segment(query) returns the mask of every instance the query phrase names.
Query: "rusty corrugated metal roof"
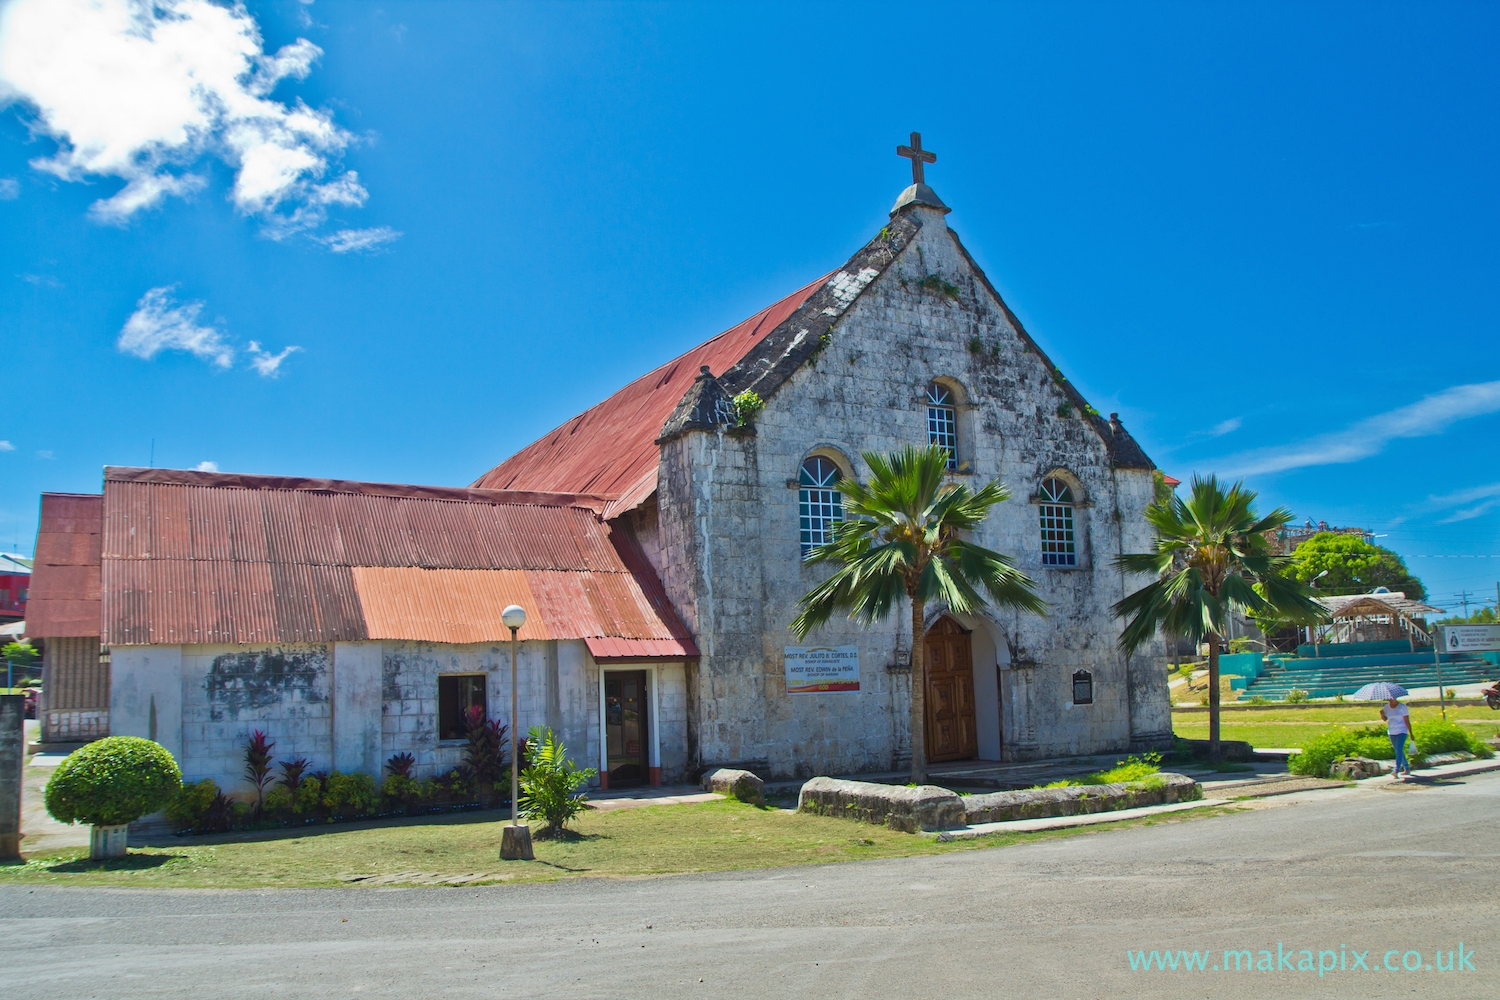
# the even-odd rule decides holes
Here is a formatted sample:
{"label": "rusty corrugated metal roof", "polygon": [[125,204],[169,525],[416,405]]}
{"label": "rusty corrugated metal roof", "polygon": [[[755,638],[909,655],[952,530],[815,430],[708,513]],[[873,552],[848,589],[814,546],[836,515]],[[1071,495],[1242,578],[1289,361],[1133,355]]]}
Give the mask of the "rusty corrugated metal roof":
{"label": "rusty corrugated metal roof", "polygon": [[632,538],[601,520],[600,498],[566,494],[433,488],[193,472],[189,471],[106,469],[102,524],[103,602],[93,613],[110,645],[298,642],[385,638],[460,643],[508,639],[498,613],[510,602],[528,608],[525,638],[604,638],[674,642],[689,650],[692,642]]}
{"label": "rusty corrugated metal roof", "polygon": [[39,638],[99,636],[101,626],[100,606],[101,594],[100,558],[102,538],[102,495],[42,493],[39,526],[27,611],[27,636]]}
{"label": "rusty corrugated metal roof", "polygon": [[607,496],[614,500],[604,514],[609,519],[638,505],[655,491],[659,452],[655,442],[666,419],[691,386],[704,365],[719,375],[738,362],[828,280],[825,275],[703,344],[639,378],[514,455],[475,481],[474,488],[505,490],[565,490]]}

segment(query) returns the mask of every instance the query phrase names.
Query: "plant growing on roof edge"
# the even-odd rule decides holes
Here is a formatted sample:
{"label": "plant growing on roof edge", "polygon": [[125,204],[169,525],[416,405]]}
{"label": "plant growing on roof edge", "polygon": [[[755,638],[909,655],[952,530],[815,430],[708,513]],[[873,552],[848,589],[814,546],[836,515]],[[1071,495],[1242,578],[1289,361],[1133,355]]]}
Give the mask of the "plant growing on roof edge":
{"label": "plant growing on roof edge", "polygon": [[1321,621],[1327,612],[1314,600],[1308,587],[1281,574],[1288,557],[1272,555],[1268,536],[1293,518],[1289,509],[1278,508],[1262,518],[1252,508],[1257,494],[1237,482],[1226,490],[1215,476],[1193,479],[1187,500],[1176,496],[1148,506],[1144,515],[1158,535],[1154,552],[1117,556],[1116,564],[1128,572],[1149,574],[1157,579],[1112,606],[1115,617],[1129,618],[1118,643],[1128,656],[1162,633],[1208,644],[1208,689],[1210,758],[1221,760],[1219,645],[1232,609],[1241,608],[1255,615],[1274,613]]}
{"label": "plant growing on roof edge", "polygon": [[735,409],[737,426],[748,426],[754,418],[765,406],[764,400],[754,390],[746,390],[733,397],[732,403]]}
{"label": "plant growing on roof edge", "polygon": [[[800,599],[801,610],[789,627],[799,639],[828,622],[835,611],[846,611],[850,618],[868,625],[887,617],[904,594],[910,601],[913,636],[923,635],[926,605],[941,600],[955,613],[971,613],[988,603],[1044,614],[1047,606],[1035,593],[1033,582],[1004,556],[966,541],[958,534],[982,523],[993,506],[1009,498],[1009,491],[997,480],[974,492],[965,485],[945,483],[948,453],[939,445],[919,449],[910,445],[893,454],[864,453],[871,472],[868,484],[841,478],[835,487],[842,492],[846,519],[835,526],[833,541],[812,548],[807,563],[830,561],[841,565],[831,576]],[[913,783],[921,783],[926,778],[924,642],[912,642],[911,734]]]}

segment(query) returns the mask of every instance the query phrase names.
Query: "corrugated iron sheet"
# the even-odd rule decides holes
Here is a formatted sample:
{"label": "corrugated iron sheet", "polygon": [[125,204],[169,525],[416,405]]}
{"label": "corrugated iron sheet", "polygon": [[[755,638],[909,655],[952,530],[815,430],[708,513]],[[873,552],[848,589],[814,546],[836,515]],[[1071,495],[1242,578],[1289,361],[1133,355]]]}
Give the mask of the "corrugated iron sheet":
{"label": "corrugated iron sheet", "polygon": [[644,502],[655,489],[659,454],[656,440],[665,421],[697,377],[703,364],[719,376],[739,361],[826,282],[827,275],[797,291],[714,338],[636,380],[506,460],[473,483],[474,488],[505,490],[567,490],[613,498],[604,515],[608,520]]}
{"label": "corrugated iron sheet", "polygon": [[519,603],[529,611],[525,637],[681,641],[689,639],[650,567],[630,537],[599,520],[603,504],[591,498],[497,491],[413,489],[370,484],[182,472],[109,469],[102,504],[103,545],[95,547],[95,572],[102,554],[102,605],[93,606],[93,624],[111,645],[300,642],[384,638],[456,643],[493,641],[509,637],[498,616],[506,604]]}
{"label": "corrugated iron sheet", "polygon": [[27,610],[27,635],[36,638],[97,637],[100,633],[101,574],[100,569],[103,523],[103,497],[98,495],[44,493],[41,499],[39,528]]}

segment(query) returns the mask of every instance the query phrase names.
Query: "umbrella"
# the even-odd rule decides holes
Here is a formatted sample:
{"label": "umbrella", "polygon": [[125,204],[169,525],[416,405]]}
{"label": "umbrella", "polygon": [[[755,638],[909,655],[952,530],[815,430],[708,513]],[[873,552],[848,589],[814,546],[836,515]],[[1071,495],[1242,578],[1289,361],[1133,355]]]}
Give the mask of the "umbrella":
{"label": "umbrella", "polygon": [[1382,701],[1406,696],[1408,692],[1405,688],[1397,684],[1382,681],[1368,684],[1363,686],[1349,697],[1354,700]]}

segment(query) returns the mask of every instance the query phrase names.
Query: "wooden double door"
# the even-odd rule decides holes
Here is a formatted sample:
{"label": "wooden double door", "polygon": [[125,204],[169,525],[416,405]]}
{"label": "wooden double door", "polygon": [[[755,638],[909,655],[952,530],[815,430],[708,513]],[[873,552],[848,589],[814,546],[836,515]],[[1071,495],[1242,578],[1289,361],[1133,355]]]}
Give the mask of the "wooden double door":
{"label": "wooden double door", "polygon": [[925,703],[925,744],[927,759],[932,762],[972,758],[978,755],[971,637],[970,632],[948,617],[942,617],[928,632],[925,639],[926,688]]}

